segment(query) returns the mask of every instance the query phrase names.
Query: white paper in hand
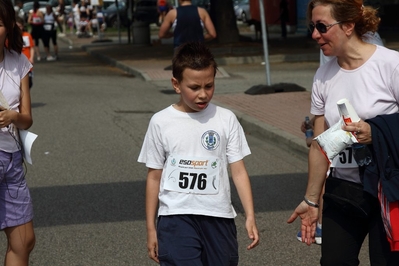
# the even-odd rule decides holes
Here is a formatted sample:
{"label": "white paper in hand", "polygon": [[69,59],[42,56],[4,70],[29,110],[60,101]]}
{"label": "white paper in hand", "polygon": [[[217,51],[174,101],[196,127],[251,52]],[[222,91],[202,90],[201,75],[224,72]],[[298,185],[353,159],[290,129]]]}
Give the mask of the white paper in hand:
{"label": "white paper in hand", "polygon": [[31,154],[31,150],[33,143],[37,137],[38,135],[35,134],[26,130],[19,130],[20,139],[22,144],[24,157],[25,161],[29,163],[30,164],[32,164]]}

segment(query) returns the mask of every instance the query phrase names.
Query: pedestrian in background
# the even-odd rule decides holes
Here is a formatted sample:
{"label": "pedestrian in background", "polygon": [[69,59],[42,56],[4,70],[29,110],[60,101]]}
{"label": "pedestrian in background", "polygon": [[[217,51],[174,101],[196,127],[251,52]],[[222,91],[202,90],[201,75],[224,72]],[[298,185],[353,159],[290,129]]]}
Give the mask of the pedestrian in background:
{"label": "pedestrian in background", "polygon": [[59,3],[57,7],[56,8],[56,13],[58,24],[59,24],[60,32],[58,35],[60,37],[65,37],[66,29],[66,20],[65,5],[65,1],[63,0],[59,0]]}
{"label": "pedestrian in background", "polygon": [[[25,24],[23,19],[19,17],[16,17],[16,21],[17,25],[21,30],[22,31],[23,45],[22,52],[28,59],[33,66],[34,61],[34,44],[33,39],[31,35],[25,28]],[[33,67],[32,67],[29,72],[28,74],[29,78],[29,87],[30,89],[33,85]]]}
{"label": "pedestrian in background", "polygon": [[166,15],[169,10],[169,5],[167,1],[168,0],[158,0],[157,3],[157,7],[159,15],[159,19],[158,20],[160,24],[162,24]]}
{"label": "pedestrian in background", "polygon": [[31,196],[25,178],[23,155],[19,133],[19,129],[28,129],[32,124],[31,105],[28,74],[32,66],[26,56],[21,53],[23,45],[21,30],[17,27],[15,14],[11,0],[0,0],[0,78],[2,86],[0,92],[0,215],[0,229],[5,233],[7,240],[7,247],[3,265],[29,265],[29,256],[35,245],[35,237],[33,225],[33,208]]}
{"label": "pedestrian in background", "polygon": [[280,5],[280,16],[281,32],[281,36],[284,40],[287,36],[287,23],[289,19],[289,15],[288,4],[287,0],[281,0]]}
{"label": "pedestrian in background", "polygon": [[[182,44],[195,41],[202,42],[216,38],[216,31],[208,12],[203,8],[192,5],[191,0],[179,0],[179,6],[175,9],[170,10],[165,17],[158,34],[160,39],[165,38],[174,38],[173,42],[174,50]],[[172,66],[168,66],[163,69],[166,70],[171,70]]]}
{"label": "pedestrian in background", "polygon": [[[46,12],[44,15],[44,26],[43,24],[44,30],[43,39],[44,47],[46,55],[46,60],[49,61],[54,61],[58,59],[58,53],[57,34],[57,30],[56,25],[59,25],[57,17],[53,11],[51,4],[47,4],[46,7]],[[52,42],[54,51],[54,56],[51,55],[50,50],[50,41]]]}
{"label": "pedestrian in background", "polygon": [[[174,37],[174,49],[184,43],[197,41],[202,42],[216,38],[216,31],[208,12],[203,8],[192,5],[191,0],[179,0],[179,7],[168,12],[159,30],[159,39]],[[203,33],[205,28],[205,34]]]}
{"label": "pedestrian in background", "polygon": [[[245,212],[247,233],[252,242],[247,246],[248,251],[258,245],[259,237],[255,219],[251,185],[243,160],[250,152],[243,130],[236,117],[231,111],[210,103],[214,93],[217,65],[211,52],[203,43],[193,42],[179,46],[173,59],[173,71],[172,86],[180,98],[178,102],[155,114],[151,119],[138,160],[148,166],[146,199],[147,246],[149,257],[162,265],[238,265],[238,251],[237,234],[234,218],[236,214],[231,202],[228,166],[230,166],[232,178]],[[185,132],[185,138],[177,137],[183,128]]]}
{"label": "pedestrian in background", "polygon": [[23,15],[20,13],[20,9],[21,10],[23,6],[23,2],[19,0],[15,2],[15,4],[14,9],[16,13],[16,17],[22,17],[20,18],[24,19]]}
{"label": "pedestrian in background", "polygon": [[39,9],[41,4],[37,1],[35,1],[33,5],[33,12],[29,13],[28,20],[28,22],[31,26],[31,32],[32,38],[34,39],[35,45],[34,47],[37,60],[38,61],[42,60],[41,59],[39,47],[39,41],[42,40],[43,42],[44,27],[43,29],[44,21],[44,15]]}
{"label": "pedestrian in background", "polygon": [[72,3],[72,11],[70,15],[72,16],[73,20],[73,24],[70,24],[70,31],[72,26],[72,33],[74,27],[76,29],[76,33],[77,35],[80,34],[79,29],[80,15],[79,4],[79,0],[73,0]]}
{"label": "pedestrian in background", "polygon": [[[335,57],[318,69],[315,75],[312,90],[311,113],[315,115],[314,128],[315,137],[319,135],[328,128],[340,122],[341,117],[337,107],[337,102],[344,98],[348,99],[361,119],[359,122],[349,123],[341,128],[347,131],[356,133],[357,140],[362,144],[370,144],[372,140],[370,125],[364,120],[385,114],[397,114],[399,110],[399,53],[381,46],[367,43],[361,37],[367,32],[376,32],[380,21],[377,15],[377,10],[369,6],[364,6],[362,0],[311,0],[308,5],[308,16],[310,31],[325,55]],[[317,142],[313,140],[309,153],[309,175],[307,188],[304,199],[298,206],[288,220],[291,224],[299,215],[301,219],[302,241],[310,245],[314,240],[315,231],[319,208],[318,202],[325,181],[323,217],[323,243],[321,247],[321,265],[359,265],[359,253],[365,238],[368,234],[370,261],[371,265],[399,265],[399,252],[391,251],[387,233],[384,228],[378,195],[364,191],[363,169],[354,160],[342,160],[337,155],[330,165],[322,153]],[[346,158],[350,158],[349,150],[344,150]],[[325,179],[326,172],[330,166],[329,178]],[[332,195],[326,198],[326,194]],[[377,186],[372,189],[378,190]]]}

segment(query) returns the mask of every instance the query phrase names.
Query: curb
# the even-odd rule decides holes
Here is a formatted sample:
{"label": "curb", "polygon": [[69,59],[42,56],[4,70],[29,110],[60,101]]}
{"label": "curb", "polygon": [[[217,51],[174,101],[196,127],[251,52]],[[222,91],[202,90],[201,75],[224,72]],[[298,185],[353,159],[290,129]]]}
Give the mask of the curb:
{"label": "curb", "polygon": [[221,103],[215,100],[212,100],[213,103],[217,105],[228,109],[232,111],[237,117],[246,134],[251,135],[259,139],[266,139],[274,143],[279,145],[279,147],[302,158],[307,158],[309,149],[306,145],[304,140],[284,131],[273,126],[260,121],[248,115],[236,110],[230,106]]}
{"label": "curb", "polygon": [[[211,100],[216,104],[222,107],[227,108],[234,112],[243,128],[246,133],[260,139],[267,139],[279,145],[284,150],[295,154],[302,157],[307,157],[308,153],[308,149],[303,140],[289,133],[283,131],[273,126],[260,121],[248,115],[236,110],[230,106],[221,103],[215,100]],[[128,73],[141,78],[146,81],[152,81],[146,73],[135,68],[122,63],[116,60],[96,52],[90,49],[91,46],[96,46],[99,44],[89,44],[87,45],[82,45],[81,48],[92,56],[97,58],[110,65],[118,68]],[[269,62],[275,63],[282,62],[319,61],[319,54],[309,54],[287,55],[280,54],[282,55],[273,55],[269,56]],[[216,58],[217,63],[221,65],[238,64],[259,63],[264,61],[264,56],[251,56],[249,57],[226,57]],[[63,39],[65,41],[71,46],[73,45],[71,40]]]}

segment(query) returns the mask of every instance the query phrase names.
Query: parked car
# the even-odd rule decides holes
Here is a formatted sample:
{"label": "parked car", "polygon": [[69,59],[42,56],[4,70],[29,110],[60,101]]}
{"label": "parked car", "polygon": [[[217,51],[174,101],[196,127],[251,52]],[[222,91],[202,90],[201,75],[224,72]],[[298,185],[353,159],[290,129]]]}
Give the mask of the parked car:
{"label": "parked car", "polygon": [[[31,2],[25,2],[20,10],[18,15],[22,18],[24,18],[25,22],[29,21],[28,20],[29,14],[31,12],[33,12],[33,7],[34,1],[29,1]],[[44,14],[46,13],[46,9],[47,1],[39,1],[40,6],[39,10]]]}
{"label": "parked car", "polygon": [[192,5],[197,5],[195,6],[201,7],[207,10],[208,14],[210,11],[210,0],[192,0]]}
{"label": "parked car", "polygon": [[123,1],[118,1],[118,7],[117,9],[115,2],[107,6],[103,11],[104,16],[107,27],[113,27],[117,28],[118,26],[118,15],[119,13],[120,22],[121,26],[128,26],[129,20],[128,22],[127,8],[127,4]]}
{"label": "parked car", "polygon": [[237,20],[239,20],[243,22],[246,22],[251,19],[250,14],[249,0],[236,0],[234,3],[234,7],[235,13]]}

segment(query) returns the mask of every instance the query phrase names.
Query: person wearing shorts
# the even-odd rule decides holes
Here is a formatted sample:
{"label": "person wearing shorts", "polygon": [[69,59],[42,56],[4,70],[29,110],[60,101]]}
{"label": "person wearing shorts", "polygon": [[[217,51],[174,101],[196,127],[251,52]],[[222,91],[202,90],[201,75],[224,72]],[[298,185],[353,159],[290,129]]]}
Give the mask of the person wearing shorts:
{"label": "person wearing shorts", "polygon": [[[48,4],[46,7],[46,12],[44,15],[44,22],[43,29],[44,27],[43,41],[46,54],[46,60],[49,61],[53,61],[57,59],[58,58],[58,54],[57,35],[56,24],[58,24],[58,19],[56,15],[54,13],[51,5]],[[54,50],[54,58],[50,53],[50,41],[52,42]]]}
{"label": "person wearing shorts", "polygon": [[230,266],[238,265],[238,248],[236,227],[234,221],[236,213],[232,204],[228,168],[230,168],[232,179],[237,190],[245,213],[247,234],[251,242],[247,247],[248,251],[259,244],[259,236],[256,224],[251,185],[243,160],[250,152],[243,129],[233,112],[210,103],[213,96],[217,65],[209,49],[202,42],[189,42],[179,47],[173,59],[173,70],[172,87],[181,96],[178,102],[156,113],[151,119],[138,160],[148,168],[146,194],[147,234],[147,246],[149,257],[163,266],[181,265],[207,265]]}
{"label": "person wearing shorts", "polygon": [[44,14],[39,10],[40,6],[39,2],[35,1],[33,7],[33,12],[30,13],[28,18],[28,22],[31,26],[31,34],[33,39],[35,43],[34,50],[35,48],[35,54],[37,58],[37,61],[40,61],[41,59],[39,48],[39,42],[40,38],[43,42],[44,27],[43,29],[44,21]]}

